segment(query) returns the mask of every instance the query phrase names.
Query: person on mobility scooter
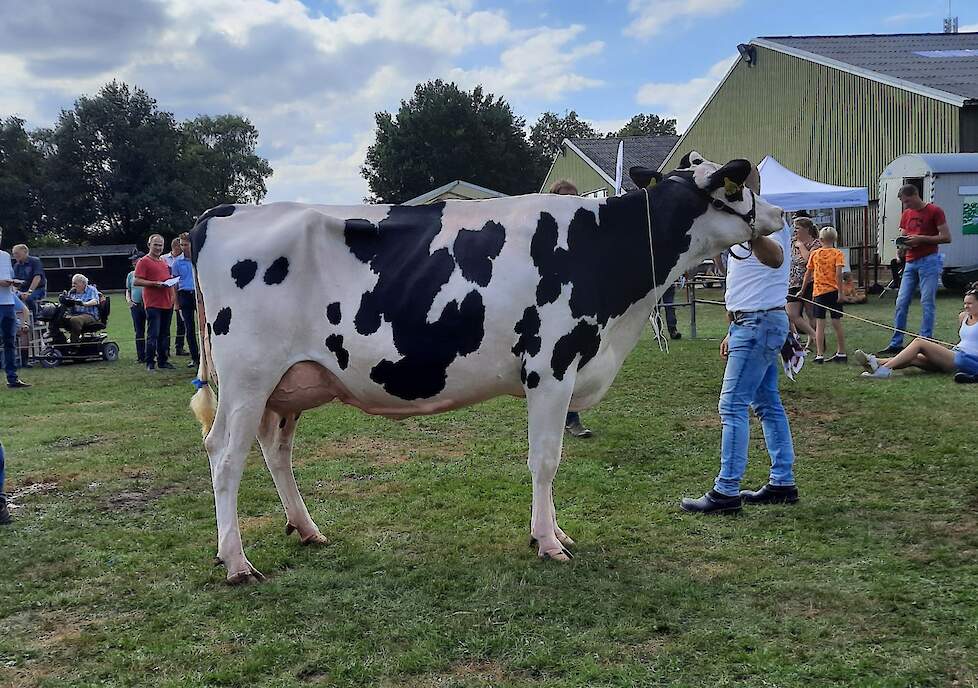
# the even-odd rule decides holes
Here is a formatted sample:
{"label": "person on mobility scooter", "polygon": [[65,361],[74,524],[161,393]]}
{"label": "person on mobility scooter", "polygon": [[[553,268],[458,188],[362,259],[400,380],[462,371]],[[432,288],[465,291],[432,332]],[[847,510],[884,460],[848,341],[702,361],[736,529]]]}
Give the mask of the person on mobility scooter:
{"label": "person on mobility scooter", "polygon": [[[119,348],[116,342],[106,341],[105,329],[110,309],[108,297],[103,296],[81,273],[72,276],[72,288],[59,296],[59,304],[45,303],[40,310],[39,319],[48,323],[47,332],[48,345],[42,353],[42,365],[53,368],[65,360],[76,361],[103,360],[114,361],[118,359]],[[69,332],[70,340],[66,338],[63,329]]]}

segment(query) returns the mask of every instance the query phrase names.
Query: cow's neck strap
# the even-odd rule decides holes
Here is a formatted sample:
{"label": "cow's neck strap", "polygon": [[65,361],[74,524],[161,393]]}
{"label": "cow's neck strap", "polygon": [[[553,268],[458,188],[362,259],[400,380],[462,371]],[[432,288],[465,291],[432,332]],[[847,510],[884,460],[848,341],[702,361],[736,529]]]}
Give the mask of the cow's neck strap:
{"label": "cow's neck strap", "polygon": [[658,285],[656,274],[654,255],[653,235],[651,217],[651,203],[649,195],[649,191],[647,187],[642,187],[645,194],[647,217],[647,224],[650,252],[650,259],[653,291],[656,293],[656,298],[650,318],[651,323],[653,327],[653,334],[657,341],[661,351],[668,353],[669,349],[668,338],[664,336],[664,331],[660,309],[661,296],[657,292]]}

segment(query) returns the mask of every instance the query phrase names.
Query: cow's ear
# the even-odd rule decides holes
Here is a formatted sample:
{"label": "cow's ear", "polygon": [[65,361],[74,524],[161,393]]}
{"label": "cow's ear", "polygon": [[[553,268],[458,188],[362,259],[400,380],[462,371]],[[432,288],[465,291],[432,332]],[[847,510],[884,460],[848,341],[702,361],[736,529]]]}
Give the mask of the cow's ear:
{"label": "cow's ear", "polygon": [[682,158],[679,165],[679,169],[687,169],[702,164],[704,161],[704,157],[694,150],[685,154]]}
{"label": "cow's ear", "polygon": [[686,169],[690,167],[690,153],[686,153],[681,159],[679,165],[679,169]]}
{"label": "cow's ear", "polygon": [[652,188],[662,179],[662,175],[656,171],[642,166],[634,166],[629,168],[629,176],[638,188]]}
{"label": "cow's ear", "polygon": [[749,161],[742,159],[738,159],[729,162],[711,175],[706,188],[709,192],[724,186],[727,179],[737,185],[742,187],[748,176],[752,170],[752,166]]}

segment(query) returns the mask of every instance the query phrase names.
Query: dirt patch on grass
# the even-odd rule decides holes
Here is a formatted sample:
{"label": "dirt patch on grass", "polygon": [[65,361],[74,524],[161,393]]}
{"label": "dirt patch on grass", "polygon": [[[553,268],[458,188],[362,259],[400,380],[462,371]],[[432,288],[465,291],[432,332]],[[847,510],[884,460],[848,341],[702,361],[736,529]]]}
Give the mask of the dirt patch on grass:
{"label": "dirt patch on grass", "polygon": [[515,674],[506,670],[501,663],[490,660],[469,660],[454,663],[443,671],[426,676],[409,678],[405,680],[389,680],[381,683],[382,686],[402,686],[412,688],[428,688],[437,687],[442,688],[454,686],[496,686],[506,681],[516,678]]}
{"label": "dirt patch on grass", "polygon": [[46,446],[58,449],[64,449],[85,446],[103,442],[107,439],[101,435],[92,435],[76,437],[64,436],[50,442]]}
{"label": "dirt patch on grass", "polygon": [[154,486],[144,489],[134,489],[111,494],[104,500],[103,505],[106,510],[116,512],[126,512],[131,513],[144,511],[161,498],[165,496],[183,491],[183,486],[170,484],[163,486]]}
{"label": "dirt patch on grass", "polygon": [[41,685],[44,680],[57,674],[57,664],[63,664],[70,657],[72,647],[80,641],[84,634],[100,626],[102,622],[88,619],[70,611],[36,611],[30,610],[0,620],[0,629],[8,644],[20,648],[2,659],[4,666],[0,667],[0,686],[15,686],[25,688]]}

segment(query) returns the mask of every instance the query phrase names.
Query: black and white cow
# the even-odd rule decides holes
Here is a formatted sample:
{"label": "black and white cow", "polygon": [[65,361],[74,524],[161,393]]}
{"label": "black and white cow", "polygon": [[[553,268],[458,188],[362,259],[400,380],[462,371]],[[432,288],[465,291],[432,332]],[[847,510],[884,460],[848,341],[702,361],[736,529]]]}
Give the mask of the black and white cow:
{"label": "black and white cow", "polygon": [[[198,377],[205,382],[213,370],[221,389],[218,401],[206,385],[195,396],[191,406],[203,424],[216,501],[219,559],[226,565],[231,584],[262,577],[243,554],[237,516],[237,493],[247,453],[256,434],[287,514],[287,533],[297,530],[303,543],[325,542],[297,490],[291,463],[292,440],[300,412],[336,399],[371,413],[395,418],[450,410],[501,395],[526,396],[529,416],[529,467],[532,474],[531,534],[542,558],[567,559],[572,541],[557,525],[551,487],[560,462],[565,412],[590,408],[603,397],[648,320],[659,291],[692,266],[734,244],[782,229],[782,212],[743,187],[752,165],[739,159],[721,167],[693,153],[692,162],[653,186],[618,198],[596,199],[545,194],[478,201],[451,201],[423,206],[331,206],[279,203],[217,207],[202,215],[191,235],[205,345]],[[653,180],[653,172],[635,169],[632,176],[641,187]]]}

